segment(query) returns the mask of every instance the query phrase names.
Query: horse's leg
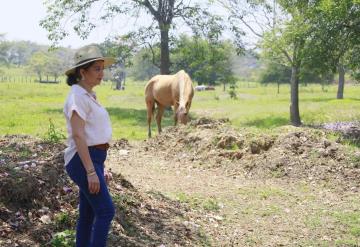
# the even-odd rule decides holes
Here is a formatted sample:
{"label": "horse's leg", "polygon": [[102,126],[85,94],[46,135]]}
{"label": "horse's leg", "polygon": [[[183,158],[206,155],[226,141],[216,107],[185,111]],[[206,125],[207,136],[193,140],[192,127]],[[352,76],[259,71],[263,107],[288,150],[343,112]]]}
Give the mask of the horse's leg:
{"label": "horse's leg", "polygon": [[178,103],[174,103],[174,126],[176,126],[178,121],[178,114],[177,113],[179,105]]}
{"label": "horse's leg", "polygon": [[162,130],[161,125],[161,121],[165,108],[165,106],[161,105],[158,104],[158,108],[156,118],[158,129],[158,133],[161,133]]}
{"label": "horse's leg", "polygon": [[155,102],[150,100],[148,101],[146,101],[147,109],[147,115],[148,131],[148,136],[150,139],[151,135],[151,123],[154,107]]}

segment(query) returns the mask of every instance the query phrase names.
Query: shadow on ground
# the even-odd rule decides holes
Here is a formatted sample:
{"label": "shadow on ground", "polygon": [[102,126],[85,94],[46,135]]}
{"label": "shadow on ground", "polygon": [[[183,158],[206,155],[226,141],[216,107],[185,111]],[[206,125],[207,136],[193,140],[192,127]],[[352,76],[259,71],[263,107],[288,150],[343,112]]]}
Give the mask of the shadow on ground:
{"label": "shadow on ground", "polygon": [[[132,123],[132,125],[137,126],[142,126],[146,127],[147,125],[147,112],[144,108],[143,110],[129,108],[107,107],[106,108],[111,118],[115,119],[121,122],[121,121],[128,122]],[[165,111],[162,120],[162,127],[171,126],[173,126],[174,123],[173,118],[173,112],[171,108]],[[60,109],[49,109],[45,110],[46,113],[51,114],[55,113],[58,114],[63,114],[63,109],[58,108]],[[152,125],[156,125],[155,115],[156,117],[156,112],[155,110],[154,117],[152,120]]]}
{"label": "shadow on ground", "polygon": [[259,118],[251,120],[248,121],[244,123],[244,126],[251,127],[255,127],[263,129],[269,128],[273,128],[282,126],[290,124],[289,123],[289,119],[284,117],[272,116],[268,116],[270,117]]}

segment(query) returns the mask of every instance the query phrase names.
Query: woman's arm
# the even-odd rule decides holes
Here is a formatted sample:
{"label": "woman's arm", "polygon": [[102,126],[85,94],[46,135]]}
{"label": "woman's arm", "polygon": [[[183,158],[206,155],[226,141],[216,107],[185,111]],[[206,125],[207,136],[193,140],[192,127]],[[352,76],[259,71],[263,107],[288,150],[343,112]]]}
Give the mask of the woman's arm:
{"label": "woman's arm", "polygon": [[85,121],[78,115],[76,111],[74,111],[71,117],[70,122],[72,130],[72,135],[79,155],[86,171],[88,175],[87,176],[89,188],[90,193],[98,193],[100,189],[100,185],[99,180],[95,171],[93,163],[91,159],[86,141],[85,134]]}

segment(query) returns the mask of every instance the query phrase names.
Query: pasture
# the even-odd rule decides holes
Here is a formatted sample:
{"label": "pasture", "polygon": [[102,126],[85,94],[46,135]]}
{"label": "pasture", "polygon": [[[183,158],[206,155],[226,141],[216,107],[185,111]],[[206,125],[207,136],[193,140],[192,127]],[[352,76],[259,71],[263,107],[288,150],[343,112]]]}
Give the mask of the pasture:
{"label": "pasture", "polygon": [[[346,143],[338,143],[323,131],[306,127],[332,122],[355,121],[359,119],[360,88],[357,84],[345,86],[345,100],[335,100],[336,86],[310,85],[300,87],[300,109],[304,128],[289,127],[289,85],[282,85],[278,95],[276,85],[264,86],[256,83],[238,82],[236,90],[237,99],[231,99],[228,92],[219,87],[214,91],[195,92],[190,115],[194,120],[201,117],[216,118],[228,118],[233,126],[211,124],[210,128],[199,124],[178,128],[165,128],[173,125],[172,111],[167,111],[163,119],[164,135],[157,135],[146,141],[139,141],[147,138],[146,107],[144,97],[144,82],[128,81],[124,91],[114,91],[109,81],[96,88],[99,101],[109,110],[114,133],[114,146],[110,149],[107,163],[114,173],[126,179],[126,183],[117,177],[111,187],[114,200],[120,212],[110,235],[110,246],[131,246],[125,244],[134,243],[134,247],[166,244],[185,246],[357,246],[360,240],[359,205],[360,155],[356,146],[349,147]],[[69,89],[65,83],[51,84],[13,82],[0,84],[0,135],[25,134],[46,139],[51,135],[65,135],[65,122],[62,112],[63,103]],[[40,144],[46,148],[34,156],[39,143],[32,137],[7,136],[3,138],[0,149],[1,161],[12,169],[17,176],[23,176],[20,169],[14,170],[13,166],[19,167],[22,162],[30,160],[38,165],[29,174],[45,172],[41,177],[51,175],[51,169],[57,169],[66,181],[61,151],[65,146],[61,143]],[[64,225],[55,217],[50,229],[45,223],[41,226],[50,233],[66,233],[69,238],[74,238],[75,213],[67,213],[69,225]],[[25,240],[34,244],[33,235],[26,233]],[[124,183],[135,187],[126,187],[119,191],[118,185]],[[45,154],[51,162],[40,163]],[[57,189],[61,195],[64,186],[60,184]],[[51,209],[53,215],[61,215],[57,210]],[[74,203],[71,212],[75,212],[78,204]],[[156,134],[156,125],[153,121],[152,130]],[[37,186],[19,186],[25,188],[37,188]],[[77,198],[77,193],[71,193],[72,198]],[[50,193],[50,189],[44,189],[44,193]],[[54,195],[46,195],[51,199],[55,199]],[[128,143],[120,138],[129,139]],[[59,200],[68,200],[67,196]],[[121,212],[126,216],[124,221]]]}
{"label": "pasture", "polygon": [[[278,95],[276,85],[261,85],[257,83],[239,82],[236,89],[237,99],[231,99],[228,92],[224,92],[222,87],[217,87],[215,91],[209,91],[195,92],[192,106],[190,110],[190,115],[192,119],[203,116],[217,118],[229,118],[233,126],[239,128],[249,128],[255,131],[263,132],[274,131],[278,127],[287,125],[289,121],[289,100],[290,94],[288,85],[282,85]],[[0,134],[27,134],[43,138],[49,129],[50,119],[58,133],[66,134],[65,125],[65,120],[62,114],[62,107],[69,88],[64,82],[57,84],[46,84],[17,82],[0,83]],[[107,109],[111,117],[113,128],[113,139],[126,138],[132,140],[147,139],[146,110],[144,98],[144,86],[146,82],[127,81],[125,91],[112,90],[110,82],[103,82],[101,86],[95,88],[100,101]],[[329,122],[352,121],[360,118],[360,112],[358,108],[360,104],[360,85],[345,85],[344,100],[336,100],[336,85],[326,86],[324,92],[319,84],[305,86],[300,86],[300,113],[304,125],[317,125]],[[162,123],[163,127],[173,125],[172,112],[166,111]],[[156,123],[152,121],[152,131],[156,134]]]}

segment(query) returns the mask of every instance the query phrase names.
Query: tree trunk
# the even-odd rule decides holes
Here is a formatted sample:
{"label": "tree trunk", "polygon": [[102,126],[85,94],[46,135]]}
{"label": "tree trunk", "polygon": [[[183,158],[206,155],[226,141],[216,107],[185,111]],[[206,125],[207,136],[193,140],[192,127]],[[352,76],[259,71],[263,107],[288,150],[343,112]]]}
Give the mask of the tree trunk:
{"label": "tree trunk", "polygon": [[339,64],[338,69],[339,75],[338,88],[337,95],[337,99],[343,99],[344,86],[345,82],[345,70],[343,65],[341,64]]}
{"label": "tree trunk", "polygon": [[160,64],[160,73],[163,74],[170,74],[170,63],[169,44],[169,24],[159,23],[161,35],[161,45]]}
{"label": "tree trunk", "polygon": [[223,83],[223,90],[225,93],[226,89],[226,83]]}
{"label": "tree trunk", "polygon": [[280,84],[281,83],[277,82],[277,94],[281,93],[280,92]]}
{"label": "tree trunk", "polygon": [[295,65],[292,66],[291,83],[291,95],[290,114],[290,118],[291,124],[295,126],[299,126],[301,125],[301,121],[299,111],[299,67]]}

